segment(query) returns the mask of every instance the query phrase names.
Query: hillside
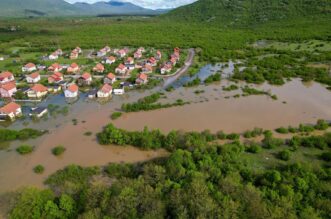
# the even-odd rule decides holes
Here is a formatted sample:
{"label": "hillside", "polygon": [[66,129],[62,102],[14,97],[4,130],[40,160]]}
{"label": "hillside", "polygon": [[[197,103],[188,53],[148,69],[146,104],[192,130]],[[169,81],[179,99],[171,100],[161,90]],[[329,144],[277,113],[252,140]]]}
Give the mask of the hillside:
{"label": "hillside", "polygon": [[331,0],[253,0],[200,0],[195,3],[178,8],[165,15],[166,18],[194,21],[211,22],[219,22],[228,24],[259,23],[270,21],[313,16],[318,15],[318,16],[329,15],[331,14]]}
{"label": "hillside", "polygon": [[70,4],[63,0],[0,0],[0,17],[26,17],[55,16],[86,16],[109,15],[116,15],[120,14],[129,15],[153,15],[162,13],[161,11],[148,9],[143,8],[130,3],[124,3],[115,1],[103,2],[99,2],[92,4],[82,3]]}

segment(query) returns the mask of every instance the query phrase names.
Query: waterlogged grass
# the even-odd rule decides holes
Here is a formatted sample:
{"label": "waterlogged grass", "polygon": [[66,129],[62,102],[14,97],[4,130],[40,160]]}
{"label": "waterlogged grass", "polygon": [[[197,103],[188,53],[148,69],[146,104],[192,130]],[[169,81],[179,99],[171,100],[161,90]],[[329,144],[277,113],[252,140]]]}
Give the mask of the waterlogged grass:
{"label": "waterlogged grass", "polygon": [[24,155],[32,153],[34,149],[34,147],[29,145],[23,145],[19,146],[16,150],[20,155]]}

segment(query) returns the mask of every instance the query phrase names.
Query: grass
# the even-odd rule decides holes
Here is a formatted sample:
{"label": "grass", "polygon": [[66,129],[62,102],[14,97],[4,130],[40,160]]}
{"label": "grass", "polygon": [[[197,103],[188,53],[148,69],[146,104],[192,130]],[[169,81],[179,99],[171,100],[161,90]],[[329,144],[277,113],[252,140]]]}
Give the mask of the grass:
{"label": "grass", "polygon": [[85,132],[84,135],[87,136],[91,136],[93,133],[89,131],[87,132]]}
{"label": "grass", "polygon": [[60,156],[61,155],[65,152],[66,148],[61,145],[57,146],[52,149],[52,154],[56,156]]}
{"label": "grass", "polygon": [[32,153],[34,149],[34,147],[29,145],[22,145],[20,146],[15,150],[19,153],[19,154],[24,155]]}

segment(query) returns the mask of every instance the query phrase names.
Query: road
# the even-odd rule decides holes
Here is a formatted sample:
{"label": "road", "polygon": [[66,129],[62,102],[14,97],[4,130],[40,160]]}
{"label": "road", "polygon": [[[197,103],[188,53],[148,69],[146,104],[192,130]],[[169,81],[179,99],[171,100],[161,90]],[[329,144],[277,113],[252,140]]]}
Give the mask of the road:
{"label": "road", "polygon": [[195,50],[192,48],[189,49],[189,54],[185,62],[184,66],[183,66],[179,69],[173,74],[169,75],[163,75],[157,76],[165,79],[164,87],[168,87],[167,86],[175,81],[181,76],[186,73],[193,63],[195,55]]}

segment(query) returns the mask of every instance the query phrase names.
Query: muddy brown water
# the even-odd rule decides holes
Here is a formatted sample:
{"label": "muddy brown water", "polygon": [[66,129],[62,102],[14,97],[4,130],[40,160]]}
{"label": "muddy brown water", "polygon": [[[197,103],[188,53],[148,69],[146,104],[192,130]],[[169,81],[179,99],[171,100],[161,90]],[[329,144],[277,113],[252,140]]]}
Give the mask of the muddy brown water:
{"label": "muddy brown water", "polygon": [[[300,80],[296,79],[280,87],[265,84],[257,87],[278,95],[278,100],[273,100],[267,96],[252,96],[236,98],[232,98],[239,91],[224,92],[221,86],[227,86],[232,83],[225,80],[220,84],[190,88],[179,88],[170,93],[166,93],[167,98],[161,102],[173,102],[179,98],[192,103],[188,105],[146,112],[129,113],[115,121],[111,121],[110,117],[111,113],[120,108],[121,104],[134,101],[153,92],[151,91],[130,93],[120,97],[115,97],[110,103],[103,105],[85,102],[72,105],[69,116],[61,116],[37,123],[31,123],[28,127],[35,128],[49,129],[50,133],[40,138],[24,142],[35,146],[35,150],[32,154],[24,156],[18,155],[14,149],[23,142],[13,142],[9,151],[0,151],[0,193],[11,191],[23,186],[31,185],[41,187],[46,177],[50,174],[70,164],[78,164],[83,166],[104,165],[110,162],[138,162],[168,155],[164,150],[154,151],[143,151],[129,146],[125,147],[113,146],[100,146],[95,139],[95,133],[101,131],[103,126],[112,122],[118,127],[130,130],[141,130],[146,126],[150,128],[157,128],[165,132],[175,129],[189,131],[194,130],[199,131],[207,129],[213,131],[240,132],[257,127],[268,129],[291,125],[295,126],[301,123],[314,123],[318,118],[331,119],[331,93],[324,86],[317,83],[303,84]],[[61,157],[52,156],[51,149],[58,145],[63,145],[67,149]],[[45,165],[45,172],[41,176],[33,173],[32,168],[39,164]],[[194,90],[204,90],[204,93],[198,95],[194,94]],[[92,136],[83,135],[88,131],[93,132]],[[71,119],[77,119],[78,124],[74,125]],[[226,99],[227,95],[231,98]]]}

